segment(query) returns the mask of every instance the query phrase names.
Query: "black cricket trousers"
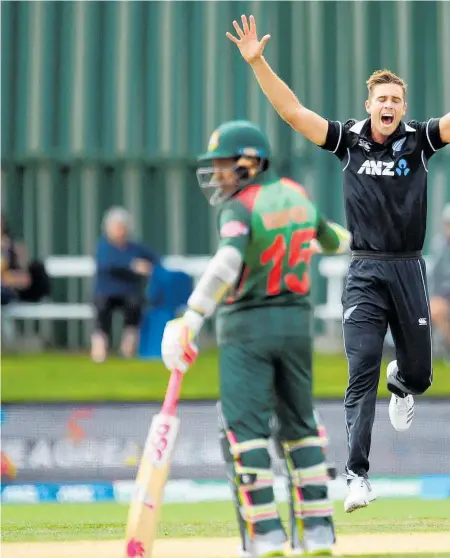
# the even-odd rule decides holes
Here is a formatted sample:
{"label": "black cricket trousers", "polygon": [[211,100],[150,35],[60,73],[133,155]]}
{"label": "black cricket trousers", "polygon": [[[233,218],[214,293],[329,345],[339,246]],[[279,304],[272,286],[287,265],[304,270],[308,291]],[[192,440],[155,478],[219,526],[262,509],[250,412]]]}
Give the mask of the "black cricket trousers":
{"label": "black cricket trousers", "polygon": [[349,455],[345,470],[367,478],[369,469],[369,456],[384,340],[389,324],[395,345],[398,371],[392,382],[388,382],[388,390],[398,395],[424,393],[432,384],[432,357],[431,324],[425,263],[419,252],[399,255],[364,252],[354,252],[349,268],[342,297],[344,342],[349,368],[349,380],[344,403]]}

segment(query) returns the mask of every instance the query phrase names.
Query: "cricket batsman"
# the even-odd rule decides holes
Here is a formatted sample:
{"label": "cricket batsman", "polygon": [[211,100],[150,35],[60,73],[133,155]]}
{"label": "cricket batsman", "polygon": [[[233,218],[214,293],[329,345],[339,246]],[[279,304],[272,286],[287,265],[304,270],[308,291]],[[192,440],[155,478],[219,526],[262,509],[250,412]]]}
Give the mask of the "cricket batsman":
{"label": "cricket batsman", "polygon": [[291,487],[291,546],[295,557],[307,552],[314,555],[331,555],[335,537],[332,517],[333,509],[328,496],[328,478],[323,449],[323,440],[319,435],[314,412],[312,390],[312,307],[310,297],[309,264],[314,246],[327,253],[344,252],[349,244],[350,234],[338,225],[326,222],[299,184],[289,179],[277,176],[271,165],[271,149],[267,138],[257,126],[247,121],[233,121],[222,124],[211,136],[207,152],[199,157],[198,182],[211,205],[219,206],[218,225],[220,240],[218,249],[189,299],[185,316],[167,323],[162,340],[162,357],[167,368],[186,372],[198,355],[196,339],[206,318],[217,310],[216,328],[219,351],[220,385],[220,415],[222,450],[235,491],[239,515],[245,525],[244,550],[257,558],[283,556],[287,537],[281,522],[273,490],[274,477],[268,448],[273,415],[278,419],[278,430]]}

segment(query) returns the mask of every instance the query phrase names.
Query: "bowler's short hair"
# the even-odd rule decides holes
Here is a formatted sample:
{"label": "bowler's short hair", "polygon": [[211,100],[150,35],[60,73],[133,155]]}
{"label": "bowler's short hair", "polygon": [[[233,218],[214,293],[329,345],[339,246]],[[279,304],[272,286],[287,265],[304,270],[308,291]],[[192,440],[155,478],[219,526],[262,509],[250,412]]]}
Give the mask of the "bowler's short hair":
{"label": "bowler's short hair", "polygon": [[367,88],[368,88],[369,98],[372,96],[373,90],[376,85],[393,83],[402,87],[404,100],[406,100],[406,94],[407,86],[404,80],[391,71],[387,69],[382,69],[374,71],[366,82]]}

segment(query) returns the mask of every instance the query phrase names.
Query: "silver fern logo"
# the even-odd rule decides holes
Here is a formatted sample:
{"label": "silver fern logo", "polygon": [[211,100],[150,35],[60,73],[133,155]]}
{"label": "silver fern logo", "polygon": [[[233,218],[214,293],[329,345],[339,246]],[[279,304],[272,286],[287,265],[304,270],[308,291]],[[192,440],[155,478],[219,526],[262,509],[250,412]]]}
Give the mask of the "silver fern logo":
{"label": "silver fern logo", "polygon": [[406,140],[406,137],[399,140],[398,140],[392,144],[392,149],[394,154],[397,153],[401,152],[401,151]]}

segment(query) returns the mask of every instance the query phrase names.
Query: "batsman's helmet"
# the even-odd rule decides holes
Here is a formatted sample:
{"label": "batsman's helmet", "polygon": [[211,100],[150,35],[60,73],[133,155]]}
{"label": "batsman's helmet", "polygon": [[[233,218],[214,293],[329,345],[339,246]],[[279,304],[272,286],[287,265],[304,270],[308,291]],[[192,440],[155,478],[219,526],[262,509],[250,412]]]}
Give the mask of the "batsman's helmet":
{"label": "batsman's helmet", "polygon": [[[213,132],[209,140],[207,152],[198,157],[197,179],[201,188],[211,205],[216,205],[223,202],[246,186],[254,182],[255,177],[269,167],[270,154],[270,145],[267,137],[257,125],[245,120],[235,120],[223,124]],[[213,161],[220,159],[233,159],[233,164],[226,170],[233,171],[233,182],[224,180],[222,173],[214,169]],[[221,172],[225,169],[221,166]]]}

